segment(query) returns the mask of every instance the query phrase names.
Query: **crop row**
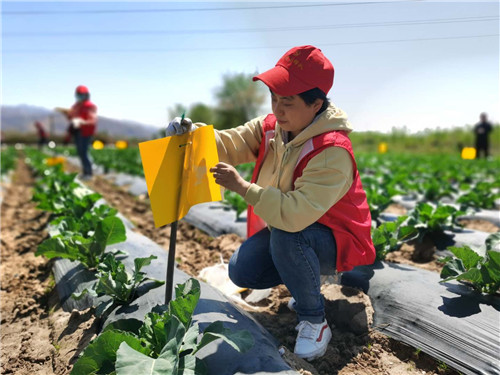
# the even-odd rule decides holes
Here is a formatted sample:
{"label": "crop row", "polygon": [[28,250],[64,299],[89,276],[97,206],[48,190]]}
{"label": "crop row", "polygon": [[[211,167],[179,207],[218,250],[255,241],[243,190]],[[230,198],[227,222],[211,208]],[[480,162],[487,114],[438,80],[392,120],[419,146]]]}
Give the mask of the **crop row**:
{"label": "crop row", "polygon": [[6,175],[9,171],[13,170],[15,166],[15,162],[17,158],[17,153],[15,149],[11,147],[9,147],[1,150],[0,159],[0,174],[2,175]]}
{"label": "crop row", "polygon": [[[406,242],[422,242],[425,237],[432,240],[445,236],[447,232],[461,230],[460,224],[457,219],[466,213],[485,205],[490,209],[499,195],[495,193],[500,185],[500,179],[494,171],[494,163],[482,160],[472,161],[443,156],[438,159],[434,156],[399,156],[384,154],[386,155],[366,155],[358,156],[358,162],[371,211],[373,221],[372,236],[377,253],[377,259],[383,260],[388,253],[397,250]],[[499,238],[498,232],[484,244],[483,249],[472,249],[468,247],[450,247],[449,249],[457,258],[443,258],[442,262],[447,263],[441,275],[447,280],[451,277],[470,282],[478,290],[494,294],[500,286],[498,253],[493,250]],[[415,196],[417,204],[405,215],[392,222],[384,222],[380,214],[393,202],[393,197],[403,194]],[[106,158],[111,159],[113,154],[120,163],[134,164],[140,158],[136,149],[106,150]],[[238,215],[246,209],[246,204],[240,196],[226,191],[224,200],[236,210]],[[244,178],[249,179],[254,165],[250,163],[238,167],[240,172]],[[460,206],[446,204],[443,198],[454,198]],[[97,155],[104,150],[93,150]],[[479,258],[472,256],[480,252]],[[126,160],[123,155],[128,155]]]}
{"label": "crop row", "polygon": [[[378,215],[393,202],[395,196],[413,197],[420,201],[436,203],[453,200],[459,204],[461,210],[474,209],[490,209],[495,208],[495,202],[500,196],[500,176],[496,171],[498,162],[486,160],[464,160],[454,156],[444,155],[359,154],[356,158],[363,185],[367,194],[373,218],[377,219]],[[95,162],[103,167],[105,172],[113,170],[138,176],[144,176],[139,152],[136,147],[126,149],[112,149],[92,150],[92,156]],[[225,192],[225,202],[236,210],[238,216],[246,210],[247,205],[239,195],[231,192]],[[253,169],[253,162],[236,167],[245,179],[250,180]],[[59,152],[69,154],[74,153],[74,149],[59,149]]]}

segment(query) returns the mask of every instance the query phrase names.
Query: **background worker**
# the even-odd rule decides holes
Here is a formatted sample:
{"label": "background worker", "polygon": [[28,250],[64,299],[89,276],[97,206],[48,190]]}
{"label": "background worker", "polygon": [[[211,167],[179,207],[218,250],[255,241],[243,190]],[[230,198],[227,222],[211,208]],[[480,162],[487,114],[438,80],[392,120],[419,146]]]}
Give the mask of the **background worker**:
{"label": "background worker", "polygon": [[[235,128],[215,132],[220,162],[211,170],[218,184],[241,195],[249,205],[248,214],[248,238],[233,255],[229,264],[229,276],[237,286],[263,290],[284,283],[293,297],[292,308],[297,312],[298,324],[296,328],[298,333],[294,351],[298,356],[310,360],[324,355],[332,335],[331,330],[325,318],[324,298],[321,294],[320,275],[351,270],[354,266],[374,263],[375,253],[371,238],[371,216],[356,166],[351,144],[347,134],[352,130],[345,112],[329,102],[326,96],[333,84],[334,73],[333,64],[314,46],[302,46],[291,49],[278,62],[275,67],[255,77],[269,87],[273,114],[259,117]],[[166,129],[167,136],[191,131],[204,124],[194,124],[187,118],[181,127],[181,118],[175,118]],[[252,183],[245,181],[232,166],[256,160]]]}
{"label": "background worker", "polygon": [[492,125],[487,118],[487,114],[483,112],[480,115],[480,122],[476,124],[474,128],[475,140],[475,145],[477,153],[477,157],[480,158],[482,153],[486,159],[489,155],[489,135],[493,129]]}
{"label": "background worker", "polygon": [[55,109],[66,115],[70,123],[67,136],[73,135],[78,155],[82,165],[82,179],[90,179],[92,176],[92,165],[88,154],[88,150],[97,126],[97,108],[90,100],[90,93],[86,86],[81,85],[76,88],[75,93],[76,103],[68,110],[57,108]]}
{"label": "background worker", "polygon": [[37,131],[38,139],[38,147],[41,148],[46,144],[48,143],[48,137],[46,132],[43,126],[39,121],[35,121],[34,125]]}

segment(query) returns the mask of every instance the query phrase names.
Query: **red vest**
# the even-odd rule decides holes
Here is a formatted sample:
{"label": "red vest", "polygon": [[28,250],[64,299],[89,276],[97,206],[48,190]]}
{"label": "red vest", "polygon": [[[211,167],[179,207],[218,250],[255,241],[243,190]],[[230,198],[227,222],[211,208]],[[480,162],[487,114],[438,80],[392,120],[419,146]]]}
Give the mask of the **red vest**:
{"label": "red vest", "polygon": [[[331,131],[316,136],[306,142],[302,149],[299,159],[294,171],[293,180],[301,176],[303,171],[309,160],[327,147],[341,147],[347,150],[352,158],[354,170],[353,182],[349,191],[320,218],[318,222],[331,228],[336,241],[337,249],[336,269],[340,272],[349,271],[355,266],[371,264],[375,261],[375,251],[371,237],[371,216],[365,193],[362,187],[353,152],[351,142],[345,131]],[[269,140],[275,136],[276,119],[274,115],[268,115],[263,122],[263,135],[252,179],[253,184],[257,181],[258,175],[268,148]],[[253,212],[253,207],[249,205],[247,216],[247,238],[264,228],[267,224]]]}
{"label": "red vest", "polygon": [[[85,120],[90,120],[90,112],[96,112],[97,110],[96,106],[89,100],[85,100],[87,101],[79,102],[75,103],[71,109],[70,114],[71,118],[80,117]],[[81,135],[86,137],[94,135],[96,128],[96,122],[87,124],[81,126]]]}

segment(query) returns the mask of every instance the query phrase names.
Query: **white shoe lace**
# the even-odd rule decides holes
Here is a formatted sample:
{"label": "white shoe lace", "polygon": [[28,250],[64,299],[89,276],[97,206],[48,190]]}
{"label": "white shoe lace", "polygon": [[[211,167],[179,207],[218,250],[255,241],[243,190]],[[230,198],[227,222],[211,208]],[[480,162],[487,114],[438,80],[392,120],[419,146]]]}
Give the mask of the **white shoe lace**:
{"label": "white shoe lace", "polygon": [[316,330],[315,326],[311,323],[307,321],[302,321],[296,326],[296,330],[298,330],[298,338],[311,339],[315,339],[316,337]]}

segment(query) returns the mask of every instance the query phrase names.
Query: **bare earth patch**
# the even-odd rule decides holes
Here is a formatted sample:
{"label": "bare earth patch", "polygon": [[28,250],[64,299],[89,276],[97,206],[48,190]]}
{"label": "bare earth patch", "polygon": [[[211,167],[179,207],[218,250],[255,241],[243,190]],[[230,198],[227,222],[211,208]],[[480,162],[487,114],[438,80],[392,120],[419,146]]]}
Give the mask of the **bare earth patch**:
{"label": "bare earth patch", "polygon": [[462,225],[467,229],[476,230],[485,232],[490,233],[495,233],[499,231],[500,231],[500,227],[489,221],[478,219],[463,219],[459,221],[461,225]]}
{"label": "bare earth patch", "polygon": [[2,374],[14,374],[19,375],[30,374],[69,374],[75,359],[97,330],[92,325],[93,319],[90,314],[80,319],[73,319],[74,314],[81,316],[78,312],[71,314],[61,310],[51,274],[51,263],[42,257],[34,257],[37,245],[47,237],[46,226],[50,216],[36,209],[31,199],[31,189],[33,181],[26,166],[21,161],[13,178],[12,184],[4,191],[1,209],[1,263],[0,267],[1,283],[1,363]]}

